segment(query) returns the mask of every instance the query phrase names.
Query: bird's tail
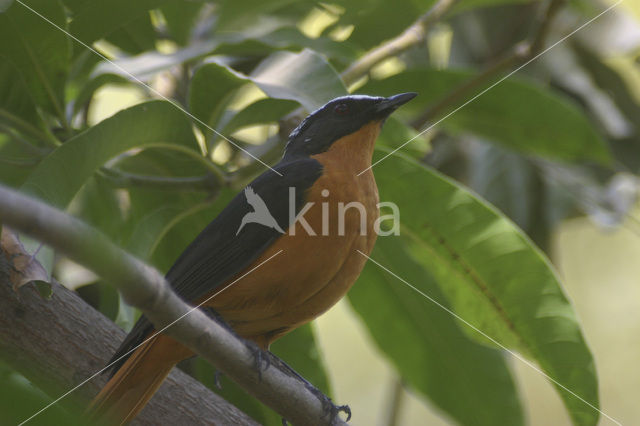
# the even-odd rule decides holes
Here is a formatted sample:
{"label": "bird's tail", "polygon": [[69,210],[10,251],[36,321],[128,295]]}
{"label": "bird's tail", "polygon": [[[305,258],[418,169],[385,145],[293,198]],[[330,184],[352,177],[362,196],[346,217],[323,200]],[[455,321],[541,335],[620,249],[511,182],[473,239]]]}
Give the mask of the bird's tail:
{"label": "bird's tail", "polygon": [[122,425],[132,420],[142,409],[160,386],[178,360],[173,357],[167,357],[167,351],[163,344],[164,336],[158,336],[139,346],[93,400],[88,409],[88,415],[93,422],[102,425]]}

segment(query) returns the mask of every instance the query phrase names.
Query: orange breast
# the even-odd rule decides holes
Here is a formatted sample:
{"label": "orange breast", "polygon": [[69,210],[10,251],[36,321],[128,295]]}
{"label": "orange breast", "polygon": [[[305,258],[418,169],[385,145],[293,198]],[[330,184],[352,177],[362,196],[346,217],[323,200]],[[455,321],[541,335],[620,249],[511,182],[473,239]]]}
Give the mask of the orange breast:
{"label": "orange breast", "polygon": [[366,260],[356,249],[369,255],[375,242],[374,223],[378,217],[378,192],[371,169],[360,176],[356,175],[370,165],[373,147],[380,128],[379,123],[372,123],[353,134],[336,141],[328,151],[313,157],[323,164],[323,174],[308,191],[307,201],[312,204],[303,217],[317,235],[310,235],[300,222],[295,222],[293,232],[289,229],[246,270],[250,270],[281,250],[278,255],[235,283],[208,302],[240,335],[254,340],[266,348],[276,338],[320,315],[342,298],[360,274]]}

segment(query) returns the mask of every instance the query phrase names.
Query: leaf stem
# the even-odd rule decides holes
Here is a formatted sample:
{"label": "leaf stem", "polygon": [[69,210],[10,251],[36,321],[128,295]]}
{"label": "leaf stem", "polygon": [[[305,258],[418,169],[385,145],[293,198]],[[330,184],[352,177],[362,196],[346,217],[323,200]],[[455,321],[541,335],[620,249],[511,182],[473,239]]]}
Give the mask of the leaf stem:
{"label": "leaf stem", "polygon": [[196,160],[206,167],[217,180],[221,183],[226,182],[227,180],[226,174],[214,163],[206,157],[195,151],[185,146],[178,145],[165,143],[153,143],[150,147],[162,148],[177,151],[182,153]]}
{"label": "leaf stem", "polygon": [[56,146],[60,145],[60,142],[56,140],[54,143],[51,139],[52,135],[50,135],[43,131],[37,128],[30,123],[15,115],[5,109],[0,108],[0,119],[3,119],[11,124],[15,128],[20,131],[24,134],[29,135],[35,138],[40,141],[46,142],[50,144],[52,143]]}
{"label": "leaf stem", "polygon": [[404,386],[401,379],[397,376],[394,376],[391,385],[391,394],[389,398],[390,402],[389,409],[387,415],[386,426],[396,426],[400,424],[399,421],[402,407],[405,395],[404,390]]}
{"label": "leaf stem", "polygon": [[189,191],[203,191],[216,194],[225,183],[220,181],[211,173],[202,176],[184,177],[173,177],[159,176],[141,175],[125,172],[121,170],[105,167],[101,167],[98,172],[102,176],[113,186],[118,188],[139,187],[143,187],[166,190]]}

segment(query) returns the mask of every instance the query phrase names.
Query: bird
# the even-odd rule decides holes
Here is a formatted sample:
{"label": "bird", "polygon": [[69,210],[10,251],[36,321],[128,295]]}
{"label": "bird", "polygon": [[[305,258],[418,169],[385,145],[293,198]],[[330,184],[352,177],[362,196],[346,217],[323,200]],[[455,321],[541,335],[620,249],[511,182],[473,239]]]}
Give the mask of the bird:
{"label": "bird", "polygon": [[245,214],[237,231],[236,230],[236,235],[238,235],[244,226],[248,223],[254,223],[273,228],[281,233],[285,233],[273,217],[264,201],[255,192],[249,184],[245,189],[244,193],[248,203],[253,207],[254,211]]}
{"label": "bird", "polygon": [[[333,99],[307,116],[290,134],[280,161],[257,177],[224,208],[186,248],[166,274],[166,279],[176,294],[189,303],[211,310],[240,337],[267,351],[272,342],[325,312],[343,297],[359,276],[373,247],[377,236],[373,225],[378,218],[379,195],[371,166],[375,142],[386,119],[399,107],[414,98],[418,93],[410,92],[389,96],[349,95]],[[89,406],[90,416],[108,424],[125,424],[134,418],[154,394],[176,363],[194,355],[192,351],[167,335],[155,332],[153,324],[143,315],[136,323],[108,363],[111,377]],[[344,208],[349,203],[358,203],[363,209]],[[267,212],[271,219],[263,220]]]}

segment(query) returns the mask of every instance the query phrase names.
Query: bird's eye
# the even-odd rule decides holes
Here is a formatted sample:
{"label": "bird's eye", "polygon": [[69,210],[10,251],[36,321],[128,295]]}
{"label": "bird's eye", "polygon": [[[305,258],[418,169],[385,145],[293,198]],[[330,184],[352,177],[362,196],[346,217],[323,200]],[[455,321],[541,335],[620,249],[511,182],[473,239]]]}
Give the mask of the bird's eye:
{"label": "bird's eye", "polygon": [[339,115],[346,115],[349,113],[350,109],[348,105],[344,103],[339,103],[341,104],[336,105],[334,109],[335,112]]}

